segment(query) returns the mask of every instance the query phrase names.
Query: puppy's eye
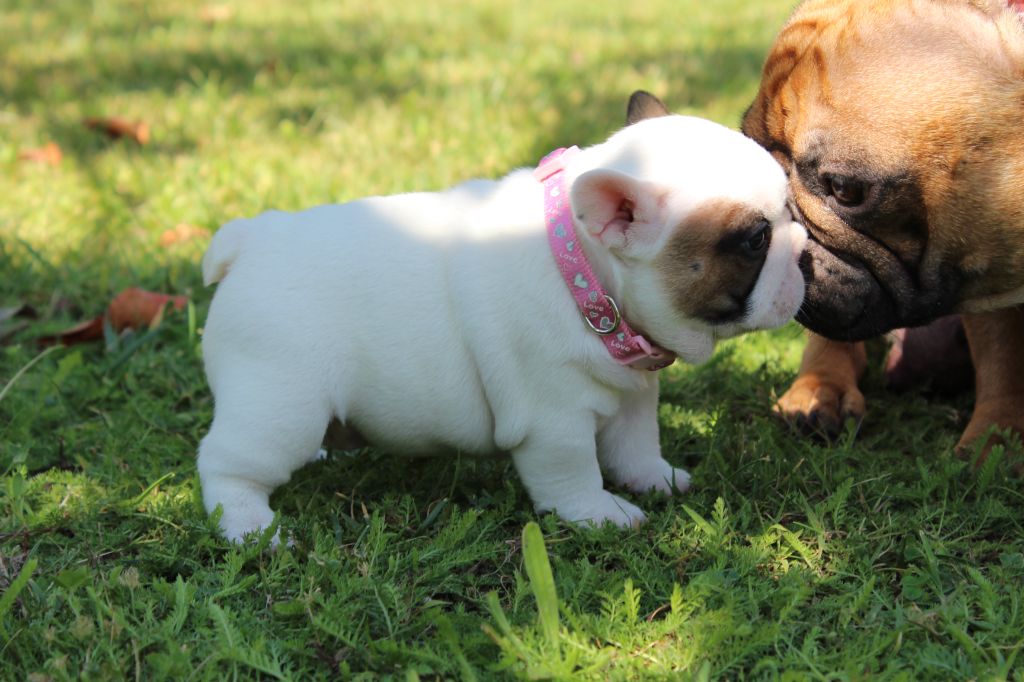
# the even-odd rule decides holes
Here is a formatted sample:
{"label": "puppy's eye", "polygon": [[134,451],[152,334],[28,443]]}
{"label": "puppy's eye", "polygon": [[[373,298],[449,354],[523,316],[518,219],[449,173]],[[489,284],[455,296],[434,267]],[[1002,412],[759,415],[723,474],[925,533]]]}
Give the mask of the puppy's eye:
{"label": "puppy's eye", "polygon": [[845,208],[854,208],[863,204],[868,194],[868,186],[863,182],[851,177],[835,175],[826,177],[826,187],[828,192],[836,201],[839,205]]}
{"label": "puppy's eye", "polygon": [[766,220],[762,220],[757,225],[752,233],[741,243],[741,247],[744,252],[751,255],[759,255],[766,251],[770,244],[771,238],[771,224]]}

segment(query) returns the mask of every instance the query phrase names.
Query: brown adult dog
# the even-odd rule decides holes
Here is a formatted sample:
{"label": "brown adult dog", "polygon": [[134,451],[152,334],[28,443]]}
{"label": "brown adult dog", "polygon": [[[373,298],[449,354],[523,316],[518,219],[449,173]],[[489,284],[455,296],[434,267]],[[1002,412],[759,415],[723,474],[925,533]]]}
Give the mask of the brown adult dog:
{"label": "brown adult dog", "polygon": [[771,151],[789,172],[792,210],[811,234],[806,256],[807,298],[798,319],[812,331],[797,380],[778,404],[787,417],[828,430],[837,429],[846,416],[861,417],[866,409],[857,383],[866,363],[863,340],[897,327],[920,325],[952,312],[962,312],[976,373],[975,411],[957,447],[961,452],[992,424],[1024,431],[1024,199],[1024,23],[1019,0],[809,0],[800,6],[781,32],[765,64],[760,91],[743,119],[743,131]]}

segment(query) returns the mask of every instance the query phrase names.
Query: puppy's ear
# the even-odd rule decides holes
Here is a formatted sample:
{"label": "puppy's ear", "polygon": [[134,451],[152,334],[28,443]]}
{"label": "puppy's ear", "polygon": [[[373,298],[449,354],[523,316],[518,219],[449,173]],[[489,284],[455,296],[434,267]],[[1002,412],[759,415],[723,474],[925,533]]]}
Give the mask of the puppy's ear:
{"label": "puppy's ear", "polygon": [[627,174],[607,169],[595,169],[580,175],[573,184],[570,194],[574,214],[579,224],[608,249],[622,249],[651,242],[656,239],[661,230],[661,212],[663,192],[650,183],[640,181]]}
{"label": "puppy's ear", "polygon": [[626,126],[631,125],[645,119],[671,115],[666,106],[655,96],[643,90],[638,90],[633,93],[630,97],[627,108]]}

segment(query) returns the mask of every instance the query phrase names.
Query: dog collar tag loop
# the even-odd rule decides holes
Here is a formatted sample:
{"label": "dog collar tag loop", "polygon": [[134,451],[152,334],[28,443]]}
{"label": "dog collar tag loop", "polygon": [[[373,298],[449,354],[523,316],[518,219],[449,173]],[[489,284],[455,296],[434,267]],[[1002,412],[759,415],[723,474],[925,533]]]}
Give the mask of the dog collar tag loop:
{"label": "dog collar tag loop", "polygon": [[586,257],[576,231],[563,172],[568,161],[580,151],[574,146],[567,149],[558,149],[545,156],[534,171],[534,177],[543,184],[545,201],[544,212],[549,244],[559,270],[589,329],[600,337],[612,357],[620,364],[634,368],[655,371],[671,365],[676,356],[668,350],[653,345],[646,339],[632,330],[623,318],[616,302],[602,288]]}
{"label": "dog collar tag loop", "polygon": [[605,294],[605,302],[610,308],[613,314],[611,319],[604,317],[601,319],[600,326],[595,325],[591,318],[588,314],[583,314],[583,318],[592,331],[601,336],[605,336],[613,333],[620,327],[621,319],[621,314],[617,304],[613,298]]}

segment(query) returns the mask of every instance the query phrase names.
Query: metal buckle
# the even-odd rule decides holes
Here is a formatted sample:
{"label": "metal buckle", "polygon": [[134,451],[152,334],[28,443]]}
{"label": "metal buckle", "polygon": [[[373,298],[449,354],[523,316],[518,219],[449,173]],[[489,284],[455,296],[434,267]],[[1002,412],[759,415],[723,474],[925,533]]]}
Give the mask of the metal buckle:
{"label": "metal buckle", "polygon": [[605,294],[604,297],[610,306],[614,316],[611,322],[611,326],[607,328],[600,328],[594,325],[590,318],[586,314],[583,310],[583,318],[593,332],[601,336],[606,336],[612,334],[619,328],[622,318],[618,307],[613,298]]}

